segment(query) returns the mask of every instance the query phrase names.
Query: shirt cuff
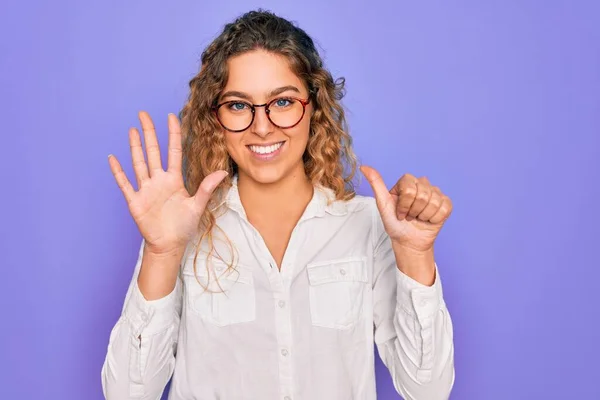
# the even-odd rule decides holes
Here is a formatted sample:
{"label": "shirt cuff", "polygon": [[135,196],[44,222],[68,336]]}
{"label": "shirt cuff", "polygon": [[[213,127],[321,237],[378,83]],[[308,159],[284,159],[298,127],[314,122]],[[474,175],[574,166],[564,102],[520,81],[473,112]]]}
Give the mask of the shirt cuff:
{"label": "shirt cuff", "polygon": [[138,286],[137,279],[133,282],[132,292],[124,311],[124,315],[131,325],[135,336],[150,336],[162,331],[172,324],[179,318],[177,309],[178,299],[181,295],[181,287],[180,280],[177,279],[175,289],[165,297],[159,299],[150,301],[145,299]]}
{"label": "shirt cuff", "polygon": [[435,280],[433,286],[427,286],[420,283],[411,278],[396,268],[397,285],[398,289],[397,294],[397,301],[399,306],[408,314],[414,316],[420,321],[431,317],[443,307],[443,298],[442,287],[438,269],[436,263],[435,268]]}

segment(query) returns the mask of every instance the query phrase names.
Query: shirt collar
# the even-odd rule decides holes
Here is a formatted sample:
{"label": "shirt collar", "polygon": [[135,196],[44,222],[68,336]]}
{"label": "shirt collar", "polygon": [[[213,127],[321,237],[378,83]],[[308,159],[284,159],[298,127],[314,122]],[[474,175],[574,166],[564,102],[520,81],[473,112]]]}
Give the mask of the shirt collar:
{"label": "shirt collar", "polygon": [[[346,202],[335,199],[335,194],[332,189],[319,185],[315,185],[313,195],[302,216],[300,221],[309,219],[315,217],[323,217],[327,214],[336,215],[344,215],[348,212]],[[240,199],[237,182],[238,182],[237,174],[232,177],[232,184],[220,205],[225,205],[230,209],[236,212],[245,219],[247,219],[246,214]]]}

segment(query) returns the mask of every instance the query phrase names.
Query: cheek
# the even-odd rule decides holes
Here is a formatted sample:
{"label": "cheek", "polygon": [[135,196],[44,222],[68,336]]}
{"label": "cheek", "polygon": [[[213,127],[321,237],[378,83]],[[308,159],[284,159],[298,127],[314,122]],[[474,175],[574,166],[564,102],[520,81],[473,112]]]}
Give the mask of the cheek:
{"label": "cheek", "polygon": [[235,159],[237,155],[241,153],[243,149],[242,150],[243,145],[241,141],[240,135],[237,135],[232,133],[225,133],[225,142],[227,150],[230,156]]}
{"label": "cheek", "polygon": [[301,123],[297,126],[294,129],[293,138],[298,142],[303,143],[307,143],[308,141],[309,136],[310,132],[310,120],[308,119],[303,119]]}

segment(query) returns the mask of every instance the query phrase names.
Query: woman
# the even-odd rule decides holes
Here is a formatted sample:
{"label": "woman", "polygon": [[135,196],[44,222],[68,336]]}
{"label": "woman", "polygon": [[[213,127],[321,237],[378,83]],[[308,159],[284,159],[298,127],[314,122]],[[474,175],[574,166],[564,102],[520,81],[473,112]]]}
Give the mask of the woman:
{"label": "woman", "polygon": [[201,72],[190,82],[191,94],[181,114],[181,129],[177,117],[169,115],[168,168],[163,170],[153,125],[148,114],[139,113],[148,155],[146,165],[138,131],[131,129],[129,139],[138,188],[135,192],[115,157],[109,156],[110,167],[144,239],[121,317],[112,331],[102,372],[104,393],[108,399],[157,399],[172,376],[169,399],[375,399],[374,341],[399,393],[407,399],[447,399],[454,381],[452,323],[444,302],[433,254],[433,242],[451,210],[450,200],[425,179],[405,174],[389,192],[376,170],[361,167],[375,192],[375,199],[356,195],[352,183],[356,164],[341,105],[343,81],[333,81],[307,33],[281,18],[263,11],[248,13],[229,25],[203,53]]}

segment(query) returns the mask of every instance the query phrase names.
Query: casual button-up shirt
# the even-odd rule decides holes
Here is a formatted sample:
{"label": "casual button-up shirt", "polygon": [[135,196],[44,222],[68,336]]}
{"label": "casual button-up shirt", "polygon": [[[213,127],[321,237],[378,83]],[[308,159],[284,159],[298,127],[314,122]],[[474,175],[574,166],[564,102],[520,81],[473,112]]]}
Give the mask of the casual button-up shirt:
{"label": "casual button-up shirt", "polygon": [[[148,302],[137,287],[137,277],[141,265],[143,244],[125,300],[121,316],[112,330],[102,371],[102,384],[106,399],[159,399],[171,377],[169,400],[235,400],[239,399],[258,400],[371,400],[376,398],[374,344],[391,375],[396,390],[406,399],[430,400],[447,399],[454,382],[453,339],[452,322],[444,301],[439,271],[432,286],[421,285],[400,271],[373,198],[358,195],[349,201],[335,201],[332,190],[315,186],[313,197],[293,231],[279,270],[260,233],[248,222],[235,181],[224,199],[225,212],[218,217],[217,223],[226,236],[220,237],[215,229],[215,249],[224,260],[199,253],[194,269],[194,247],[191,241],[183,258],[175,289],[168,296]],[[227,259],[228,250],[227,239],[235,246],[234,258]]]}

